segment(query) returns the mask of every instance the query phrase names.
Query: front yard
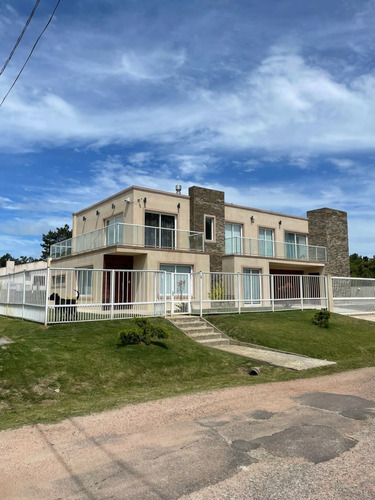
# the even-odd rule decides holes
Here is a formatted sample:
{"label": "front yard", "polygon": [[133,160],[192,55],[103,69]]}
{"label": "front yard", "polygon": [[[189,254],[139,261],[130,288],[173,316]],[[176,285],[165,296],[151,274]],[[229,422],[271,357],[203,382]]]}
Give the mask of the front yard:
{"label": "front yard", "polygon": [[164,319],[152,320],[166,325],[172,337],[166,342],[155,342],[148,346],[142,345],[116,348],[116,335],[119,330],[132,327],[130,320],[54,325],[47,328],[30,322],[0,317],[0,337],[8,337],[13,342],[0,347],[0,429],[35,423],[56,421],[70,416],[95,412],[139,402],[187,393],[233,386],[292,379],[375,365],[375,324],[332,314],[330,329],[324,330],[311,324],[312,310],[276,313],[259,313],[209,317],[210,321],[236,339],[337,361],[339,365],[297,373],[280,368],[264,367],[259,377],[248,376],[249,368],[260,363],[199,345],[185,336]]}

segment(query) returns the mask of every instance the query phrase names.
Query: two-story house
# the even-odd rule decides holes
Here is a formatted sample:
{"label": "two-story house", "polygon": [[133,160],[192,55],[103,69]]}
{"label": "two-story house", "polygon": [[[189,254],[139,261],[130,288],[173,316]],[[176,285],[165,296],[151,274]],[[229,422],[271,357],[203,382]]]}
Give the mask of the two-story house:
{"label": "two-story house", "polygon": [[[51,246],[51,267],[78,269],[78,285],[81,293],[85,294],[92,288],[90,269],[156,270],[183,274],[203,271],[247,274],[255,279],[262,275],[320,275],[330,273],[340,276],[349,276],[347,217],[345,212],[326,208],[309,211],[306,218],[267,211],[249,207],[226,203],[223,192],[194,186],[190,187],[188,195],[183,195],[179,185],[174,193],[133,186],[73,214],[73,238]],[[116,302],[126,302],[127,291],[132,285],[129,280],[127,285],[116,282]],[[103,287],[103,296],[109,293],[109,283]]]}

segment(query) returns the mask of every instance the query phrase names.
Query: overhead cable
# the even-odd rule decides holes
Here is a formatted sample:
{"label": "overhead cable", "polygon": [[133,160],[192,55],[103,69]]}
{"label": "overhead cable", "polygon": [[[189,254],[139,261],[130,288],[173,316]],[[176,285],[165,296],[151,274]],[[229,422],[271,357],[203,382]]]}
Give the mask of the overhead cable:
{"label": "overhead cable", "polygon": [[12,58],[28,26],[41,0],[37,0],[26,22],[24,27],[15,44],[8,58],[0,71],[0,77],[8,65],[8,64]]}
{"label": "overhead cable", "polygon": [[39,41],[43,35],[52,20],[61,0],[58,0],[52,13],[49,19],[33,46],[26,60],[18,74],[12,84],[8,91],[2,100],[0,104],[0,108],[1,107],[12,90],[22,73],[24,69],[32,55]]}

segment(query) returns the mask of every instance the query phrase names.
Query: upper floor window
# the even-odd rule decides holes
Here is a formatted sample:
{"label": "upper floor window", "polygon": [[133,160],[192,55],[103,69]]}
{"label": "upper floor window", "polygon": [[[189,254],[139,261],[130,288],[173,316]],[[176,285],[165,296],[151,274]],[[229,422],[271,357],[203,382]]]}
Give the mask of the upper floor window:
{"label": "upper floor window", "polygon": [[114,217],[106,221],[106,231],[107,245],[111,245],[123,243],[123,214]]}
{"label": "upper floor window", "polygon": [[175,216],[171,215],[149,212],[145,212],[145,246],[157,248],[167,248],[171,249],[175,248]]}
{"label": "upper floor window", "polygon": [[215,217],[211,216],[205,216],[205,240],[210,241],[214,241],[215,239]]}
{"label": "upper floor window", "polygon": [[269,257],[273,257],[274,255],[274,231],[273,229],[263,228],[259,228],[259,255],[262,256]]}
{"label": "upper floor window", "polygon": [[242,224],[225,223],[225,254],[242,254]]}
{"label": "upper floor window", "polygon": [[308,257],[307,252],[307,234],[302,234],[287,232],[285,233],[286,253],[286,258],[292,259],[307,260]]}

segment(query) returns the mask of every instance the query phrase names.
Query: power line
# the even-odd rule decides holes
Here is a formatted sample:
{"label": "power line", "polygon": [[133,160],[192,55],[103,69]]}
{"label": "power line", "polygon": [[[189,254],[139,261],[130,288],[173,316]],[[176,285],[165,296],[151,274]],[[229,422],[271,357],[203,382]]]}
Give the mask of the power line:
{"label": "power line", "polygon": [[20,42],[32,18],[41,0],[37,0],[26,22],[24,27],[15,44],[8,58],[0,71],[0,77],[8,65],[8,64],[12,58],[16,49]]}
{"label": "power line", "polygon": [[49,19],[33,46],[26,60],[18,74],[12,84],[8,91],[2,100],[0,104],[0,108],[1,107],[12,90],[22,73],[24,69],[32,55],[39,41],[43,35],[47,28],[51,22],[57,9],[59,5],[61,0],[58,0],[52,13]]}

